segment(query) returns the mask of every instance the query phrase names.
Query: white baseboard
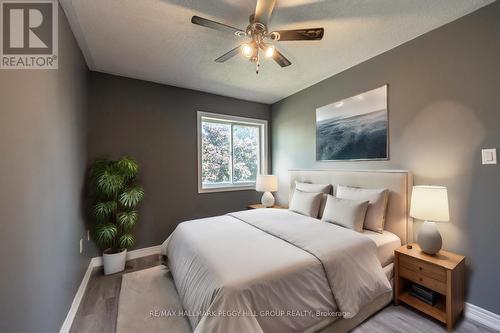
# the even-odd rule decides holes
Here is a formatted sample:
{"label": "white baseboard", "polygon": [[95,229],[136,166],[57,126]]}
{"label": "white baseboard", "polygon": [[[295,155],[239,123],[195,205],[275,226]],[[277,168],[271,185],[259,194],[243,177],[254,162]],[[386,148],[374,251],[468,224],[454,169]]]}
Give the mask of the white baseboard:
{"label": "white baseboard", "polygon": [[82,299],[91,274],[94,266],[92,266],[92,260],[91,260],[86,271],[79,287],[76,293],[72,303],[69,311],[60,329],[60,333],[65,333],[69,332],[75,316]]}
{"label": "white baseboard", "polygon": [[[151,255],[159,254],[160,252],[160,245],[156,246],[155,246],[129,251],[127,253],[127,259],[125,260],[130,260],[134,259]],[[95,257],[91,259],[91,260],[93,267],[97,267],[103,265],[101,256],[97,257]]]}
{"label": "white baseboard", "polygon": [[465,305],[464,317],[469,320],[483,325],[496,331],[500,331],[500,315],[494,313],[467,302]]}
{"label": "white baseboard", "polygon": [[[90,260],[88,267],[86,271],[79,287],[76,293],[68,313],[60,329],[59,333],[67,333],[69,332],[78,309],[86,289],[89,279],[94,267],[102,266],[102,257],[95,257]],[[134,250],[127,252],[127,260],[134,259],[151,255],[159,254],[161,245],[155,246]]]}

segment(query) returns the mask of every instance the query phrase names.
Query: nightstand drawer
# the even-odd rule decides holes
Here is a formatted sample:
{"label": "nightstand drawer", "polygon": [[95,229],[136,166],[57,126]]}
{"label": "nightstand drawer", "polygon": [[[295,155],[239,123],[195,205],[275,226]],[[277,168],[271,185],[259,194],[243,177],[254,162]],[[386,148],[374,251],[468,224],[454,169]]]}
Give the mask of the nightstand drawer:
{"label": "nightstand drawer", "polygon": [[441,282],[446,283],[446,271],[444,268],[415,259],[405,255],[400,255],[399,261],[400,265],[408,269],[425,276]]}
{"label": "nightstand drawer", "polygon": [[399,270],[399,275],[409,280],[445,295],[446,295],[446,283],[433,279],[427,276],[414,271],[400,265]]}

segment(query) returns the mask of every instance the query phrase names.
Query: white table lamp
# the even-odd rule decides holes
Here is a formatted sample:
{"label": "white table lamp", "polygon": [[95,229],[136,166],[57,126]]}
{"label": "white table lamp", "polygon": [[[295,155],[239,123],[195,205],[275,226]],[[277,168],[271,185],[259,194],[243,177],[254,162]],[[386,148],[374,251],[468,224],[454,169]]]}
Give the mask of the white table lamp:
{"label": "white table lamp", "polygon": [[425,221],[420,230],[417,238],[417,242],[423,251],[428,254],[434,255],[442,248],[442,238],[434,222],[444,222],[449,221],[449,211],[447,189],[446,187],[438,186],[413,186],[410,213],[411,217]]}
{"label": "white table lamp", "polygon": [[258,175],[256,182],[256,191],[264,192],[262,197],[261,202],[264,207],[271,207],[275,204],[275,200],[271,192],[276,192],[278,189],[278,181],[277,176],[273,175]]}

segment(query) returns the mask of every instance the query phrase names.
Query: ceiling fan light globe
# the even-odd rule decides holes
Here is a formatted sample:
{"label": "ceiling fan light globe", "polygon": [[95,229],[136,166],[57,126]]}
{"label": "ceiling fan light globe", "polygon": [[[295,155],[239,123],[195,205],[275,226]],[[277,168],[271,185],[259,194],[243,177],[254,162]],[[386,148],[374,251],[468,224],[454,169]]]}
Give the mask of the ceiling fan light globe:
{"label": "ceiling fan light globe", "polygon": [[274,56],[275,47],[272,45],[270,45],[266,47],[265,52],[266,57],[271,58]]}
{"label": "ceiling fan light globe", "polygon": [[253,52],[253,47],[250,45],[245,43],[241,45],[241,51],[243,55],[249,58],[252,56]]}

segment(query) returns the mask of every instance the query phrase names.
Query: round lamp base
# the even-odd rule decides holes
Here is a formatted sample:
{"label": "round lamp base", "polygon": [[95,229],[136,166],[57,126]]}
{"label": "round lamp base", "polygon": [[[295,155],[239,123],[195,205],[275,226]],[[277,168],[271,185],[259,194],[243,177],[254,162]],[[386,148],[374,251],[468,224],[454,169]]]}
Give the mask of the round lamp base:
{"label": "round lamp base", "polygon": [[420,230],[417,239],[419,245],[423,252],[432,255],[436,254],[442,247],[442,238],[434,222],[425,221]]}
{"label": "round lamp base", "polygon": [[273,196],[270,192],[265,192],[262,197],[261,202],[264,207],[268,208],[274,206],[275,202],[275,200]]}

